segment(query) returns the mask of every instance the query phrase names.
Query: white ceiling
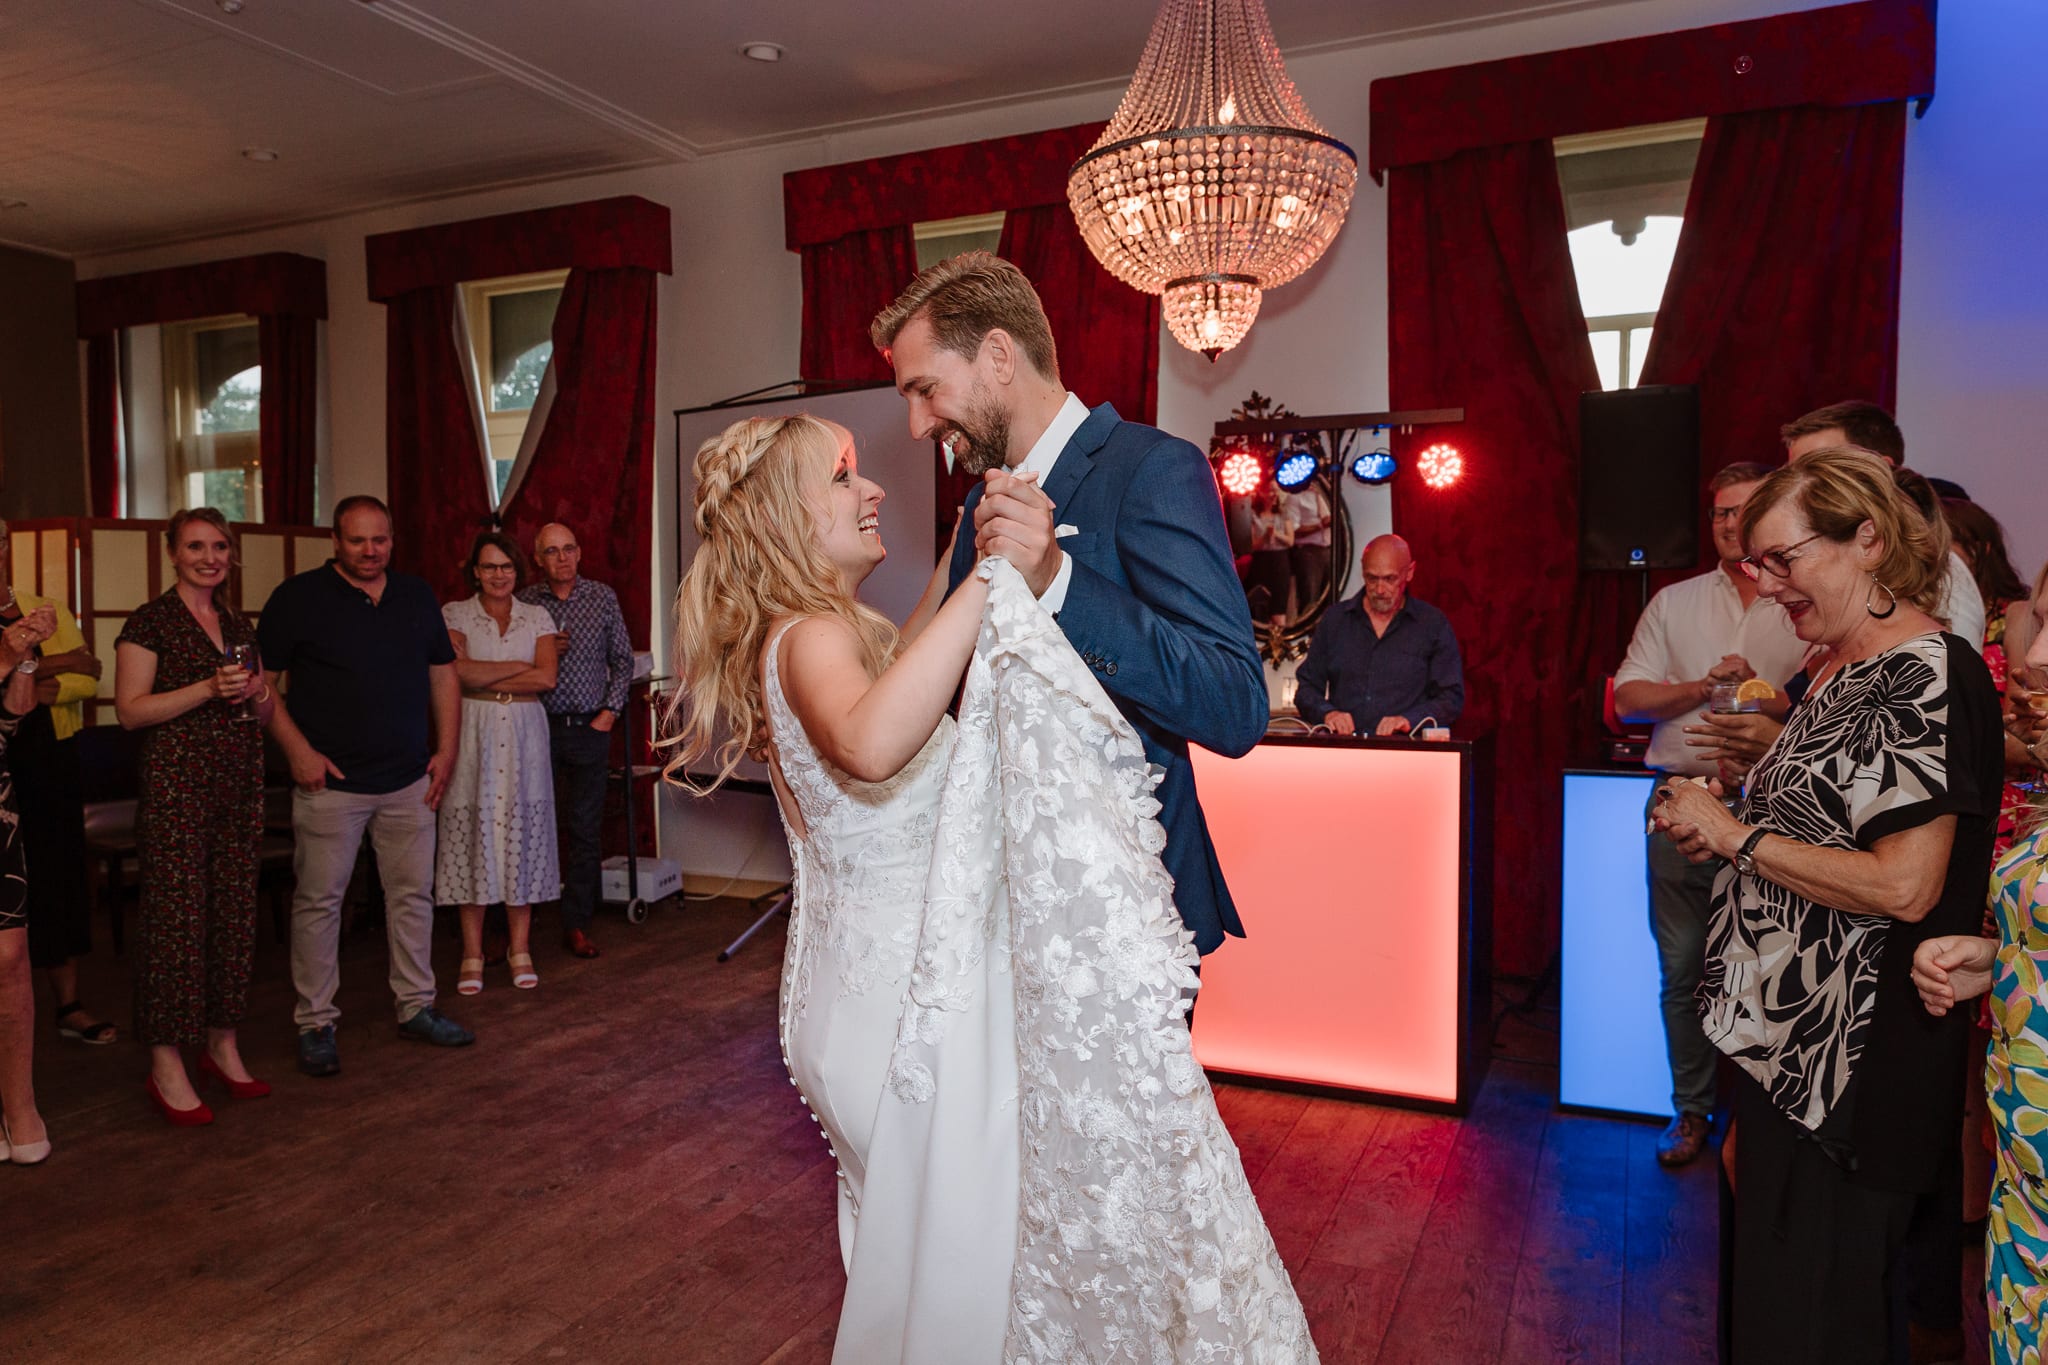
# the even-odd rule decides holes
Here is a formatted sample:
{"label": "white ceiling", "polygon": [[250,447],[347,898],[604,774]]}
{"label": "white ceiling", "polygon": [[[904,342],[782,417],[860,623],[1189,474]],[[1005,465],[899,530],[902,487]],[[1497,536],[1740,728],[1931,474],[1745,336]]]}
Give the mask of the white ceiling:
{"label": "white ceiling", "polygon": [[[1153,17],[1153,0],[1032,0],[1027,4],[922,0],[246,0],[233,16],[215,0],[0,0],[0,239],[75,256],[185,240],[491,187],[670,161],[1067,89],[1121,85],[1133,69]],[[1275,34],[1289,54],[1611,0],[1267,0]],[[740,57],[738,47],[755,39],[782,43],[788,54],[772,67]],[[275,149],[276,161],[255,164],[240,154],[247,147]]]}

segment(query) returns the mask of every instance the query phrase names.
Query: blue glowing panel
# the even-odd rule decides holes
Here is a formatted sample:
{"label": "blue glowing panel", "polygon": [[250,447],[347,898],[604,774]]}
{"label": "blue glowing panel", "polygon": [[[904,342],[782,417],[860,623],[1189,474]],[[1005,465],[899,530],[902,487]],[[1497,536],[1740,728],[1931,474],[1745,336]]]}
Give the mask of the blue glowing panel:
{"label": "blue glowing panel", "polygon": [[1564,778],[1564,819],[1559,1100],[1566,1105],[1669,1117],[1671,1089],[1660,1004],[1660,972],[1648,914],[1644,811],[1654,779],[1647,773],[1567,774]]}
{"label": "blue glowing panel", "polygon": [[1398,470],[1395,459],[1386,450],[1375,450],[1360,455],[1352,462],[1351,471],[1354,478],[1368,485],[1379,485],[1388,482]]}

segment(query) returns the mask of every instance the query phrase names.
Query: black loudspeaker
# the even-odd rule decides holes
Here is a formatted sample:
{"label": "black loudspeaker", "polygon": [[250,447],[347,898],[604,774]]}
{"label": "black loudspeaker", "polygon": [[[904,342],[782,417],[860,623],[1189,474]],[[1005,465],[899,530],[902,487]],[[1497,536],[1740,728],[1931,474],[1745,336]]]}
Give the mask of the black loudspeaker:
{"label": "black loudspeaker", "polygon": [[1582,394],[1580,402],[1580,563],[1584,571],[1693,568],[1698,558],[1700,440],[1697,387],[1672,385]]}

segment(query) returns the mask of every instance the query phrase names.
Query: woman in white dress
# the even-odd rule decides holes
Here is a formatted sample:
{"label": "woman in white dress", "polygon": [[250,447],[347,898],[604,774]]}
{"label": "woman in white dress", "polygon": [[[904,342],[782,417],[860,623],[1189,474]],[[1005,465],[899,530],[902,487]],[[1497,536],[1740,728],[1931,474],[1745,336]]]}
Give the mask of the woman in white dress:
{"label": "woman in white dress", "polygon": [[[878,528],[882,490],[860,475],[851,436],[837,425],[799,416],[739,421],[697,452],[695,522],[702,543],[676,598],[678,696],[671,718],[671,777],[706,759],[722,781],[753,742],[766,750],[795,865],[795,897],[779,1007],[784,1059],[838,1163],[839,1236],[849,1279],[833,1353],[839,1365],[994,1365],[999,1361],[1251,1362],[1297,1365],[1316,1359],[1304,1320],[1187,1040],[1182,989],[1194,985],[1194,948],[1173,912],[1143,747],[1013,569],[995,557],[945,599],[945,556],[901,635],[853,594],[885,554]],[[960,723],[945,714],[958,690]]]}
{"label": "woman in white dress", "polygon": [[514,987],[529,989],[539,984],[530,952],[531,904],[560,897],[548,728],[539,696],[557,683],[555,625],[542,607],[515,600],[522,572],[516,546],[508,536],[492,530],[476,536],[464,569],[475,596],[443,606],[463,690],[461,738],[456,767],[439,809],[435,885],[437,903],[459,905],[462,939],[457,992],[470,996],[483,990],[483,925],[487,906],[504,903],[509,929],[508,963]]}

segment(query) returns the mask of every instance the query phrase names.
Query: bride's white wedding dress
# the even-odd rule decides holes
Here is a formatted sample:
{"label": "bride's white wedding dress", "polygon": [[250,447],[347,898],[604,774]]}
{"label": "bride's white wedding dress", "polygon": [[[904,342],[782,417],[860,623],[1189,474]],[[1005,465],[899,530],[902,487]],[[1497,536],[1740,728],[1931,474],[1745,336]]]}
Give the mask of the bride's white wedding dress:
{"label": "bride's white wedding dress", "polygon": [[783,699],[771,640],[763,688],[781,772],[803,826],[789,824],[796,893],[783,980],[781,1030],[789,1070],[822,1125],[840,1166],[840,1232],[849,1278],[833,1359],[840,1365],[1247,1362],[1251,1365],[1307,1365],[1317,1359],[1301,1308],[1268,1234],[1183,1024],[1183,991],[1195,985],[1195,949],[1173,910],[1150,768],[1138,737],[1007,562],[988,560],[990,598],[955,724],[946,720],[904,771],[885,784],[859,784],[818,757]]}

